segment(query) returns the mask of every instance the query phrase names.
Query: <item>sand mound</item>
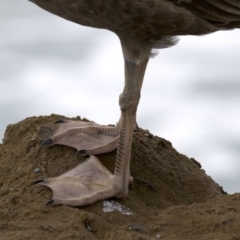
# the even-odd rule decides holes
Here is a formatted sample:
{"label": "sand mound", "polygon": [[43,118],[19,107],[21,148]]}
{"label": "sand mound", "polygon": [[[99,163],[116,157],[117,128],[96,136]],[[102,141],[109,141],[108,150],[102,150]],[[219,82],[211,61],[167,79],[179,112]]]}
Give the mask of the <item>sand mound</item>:
{"label": "sand mound", "polygon": [[[229,195],[225,194],[221,187],[206,175],[197,161],[179,153],[173,148],[170,142],[151,134],[147,131],[141,129],[134,133],[134,138],[131,165],[131,174],[134,178],[127,199],[112,199],[81,208],[73,208],[61,205],[57,206],[43,204],[51,198],[51,191],[45,187],[33,185],[34,181],[41,178],[57,176],[76,166],[83,159],[75,154],[76,150],[62,146],[56,146],[39,150],[39,145],[42,140],[51,136],[57,127],[53,122],[59,119],[66,119],[66,117],[55,115],[50,116],[32,117],[7,127],[3,142],[0,147],[0,239],[8,240],[15,239],[122,239],[153,239],[210,240],[217,239],[221,240],[240,239],[240,194]],[[115,161],[116,151],[110,153],[97,156],[108,169],[113,170]]]}

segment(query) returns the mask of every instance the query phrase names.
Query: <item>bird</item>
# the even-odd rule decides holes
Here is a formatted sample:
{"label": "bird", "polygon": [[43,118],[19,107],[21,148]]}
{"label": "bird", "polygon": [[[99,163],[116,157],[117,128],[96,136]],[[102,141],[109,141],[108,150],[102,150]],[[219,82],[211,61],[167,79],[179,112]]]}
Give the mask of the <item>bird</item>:
{"label": "bird", "polygon": [[[131,149],[133,136],[133,132],[137,125],[136,115],[140,97],[145,72],[149,59],[157,55],[158,50],[171,47],[177,44],[180,36],[189,35],[201,36],[219,31],[240,28],[240,0],[234,0],[108,0],[28,0],[43,9],[51,13],[70,21],[84,26],[108,30],[116,34],[119,38],[123,54],[125,76],[123,92],[119,95],[119,103],[121,115],[115,126],[106,126],[91,122],[61,120],[57,121],[59,127],[53,136],[43,141],[40,147],[50,147],[56,145],[65,145],[76,149],[79,155],[86,155],[86,160],[71,170],[59,176],[36,180],[35,183],[51,188],[53,193],[52,197],[46,204],[64,204],[70,206],[84,206],[113,197],[123,198],[128,195],[129,183],[133,181],[130,171]],[[97,159],[96,154],[109,152],[117,148],[115,167],[113,174]]]}

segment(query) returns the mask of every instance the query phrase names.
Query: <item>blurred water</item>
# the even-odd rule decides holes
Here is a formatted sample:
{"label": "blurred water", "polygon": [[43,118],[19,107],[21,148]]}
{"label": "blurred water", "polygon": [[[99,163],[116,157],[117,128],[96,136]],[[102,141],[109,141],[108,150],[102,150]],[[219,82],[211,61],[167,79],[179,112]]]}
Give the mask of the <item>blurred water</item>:
{"label": "blurred water", "polygon": [[[119,117],[118,97],[123,87],[123,66],[122,55],[119,41],[115,35],[107,31],[82,27],[47,13],[28,1],[22,0],[0,0],[0,117],[0,139],[2,139],[6,126],[11,123],[15,123],[29,116],[56,113],[71,117],[79,115],[103,124],[116,123]],[[240,118],[240,73],[239,69],[240,55],[240,30],[235,30],[228,32],[222,32],[202,37],[183,37],[177,46],[170,49],[162,50],[158,56],[150,61],[145,78],[140,105],[138,109],[138,123],[140,127],[148,129],[154,134],[170,140],[178,151],[199,161],[208,174],[212,177],[230,193],[240,190],[240,173],[240,130],[239,126]]]}

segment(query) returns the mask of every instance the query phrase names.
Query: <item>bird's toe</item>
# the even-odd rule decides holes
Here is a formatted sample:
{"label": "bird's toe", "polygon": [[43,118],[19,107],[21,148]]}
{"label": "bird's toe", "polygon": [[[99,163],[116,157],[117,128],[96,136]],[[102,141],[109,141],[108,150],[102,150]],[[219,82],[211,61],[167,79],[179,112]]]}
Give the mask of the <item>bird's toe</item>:
{"label": "bird's toe", "polygon": [[50,199],[47,203],[46,201],[46,205],[49,205],[54,203],[55,202],[54,199]]}
{"label": "bird's toe", "polygon": [[52,138],[49,138],[45,140],[41,143],[39,148],[41,148],[53,143],[53,142]]}
{"label": "bird's toe", "polygon": [[36,184],[44,182],[44,179],[39,179],[35,181],[34,184]]}

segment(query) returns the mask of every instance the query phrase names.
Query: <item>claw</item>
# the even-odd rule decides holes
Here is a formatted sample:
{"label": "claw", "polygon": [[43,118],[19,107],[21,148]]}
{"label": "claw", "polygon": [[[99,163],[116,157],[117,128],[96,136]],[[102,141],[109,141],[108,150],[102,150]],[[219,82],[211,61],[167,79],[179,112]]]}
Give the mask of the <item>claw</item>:
{"label": "claw", "polygon": [[76,153],[82,155],[83,155],[87,153],[87,151],[85,150],[80,150]]}
{"label": "claw", "polygon": [[39,149],[40,148],[41,148],[54,142],[53,141],[50,137],[49,139],[44,140],[40,145]]}
{"label": "claw", "polygon": [[39,183],[44,182],[44,179],[39,179],[35,181],[34,184],[38,184]]}
{"label": "claw", "polygon": [[46,205],[53,204],[54,203],[54,199],[49,200],[46,204]]}
{"label": "claw", "polygon": [[54,124],[60,123],[64,123],[65,121],[60,119],[60,120],[55,121]]}

